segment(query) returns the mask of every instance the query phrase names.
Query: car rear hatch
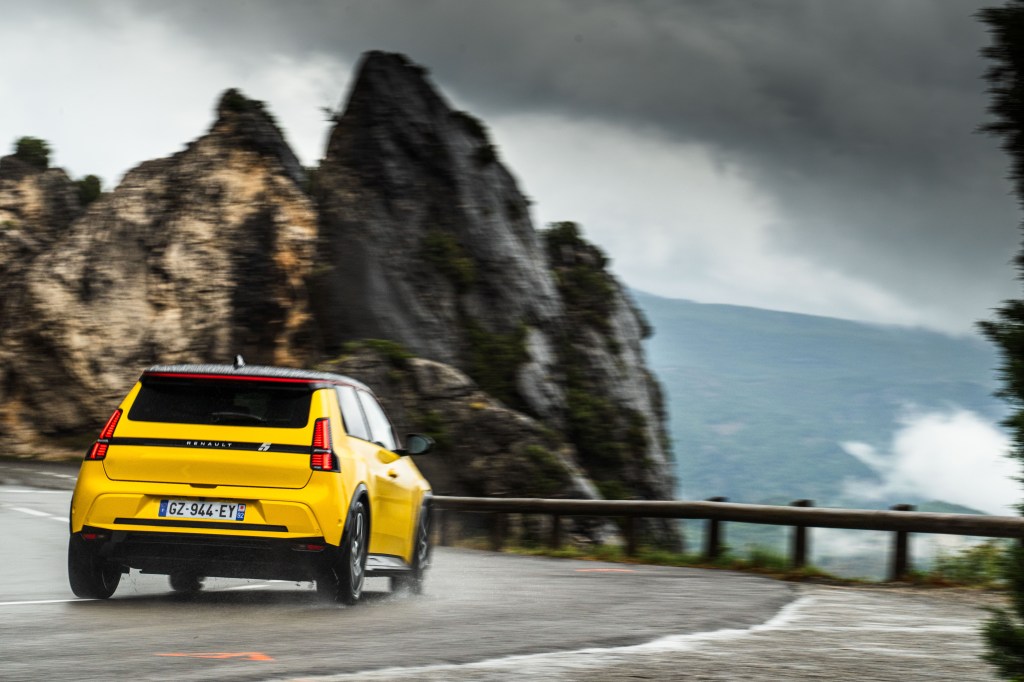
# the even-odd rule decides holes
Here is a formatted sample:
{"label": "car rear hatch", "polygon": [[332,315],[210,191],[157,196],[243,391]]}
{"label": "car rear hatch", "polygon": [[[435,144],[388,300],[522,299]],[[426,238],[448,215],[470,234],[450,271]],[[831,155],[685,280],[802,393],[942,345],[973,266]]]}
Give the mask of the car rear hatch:
{"label": "car rear hatch", "polygon": [[303,488],[311,477],[310,458],[313,431],[311,409],[315,389],[311,384],[300,382],[289,383],[201,376],[144,376],[138,390],[118,423],[104,462],[105,473],[113,480],[255,487]]}

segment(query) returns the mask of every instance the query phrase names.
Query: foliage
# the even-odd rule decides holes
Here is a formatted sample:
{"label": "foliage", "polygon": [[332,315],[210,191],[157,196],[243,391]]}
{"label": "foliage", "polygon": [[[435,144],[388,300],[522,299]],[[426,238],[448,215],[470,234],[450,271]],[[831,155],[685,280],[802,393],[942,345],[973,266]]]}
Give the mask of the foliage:
{"label": "foliage", "polygon": [[102,181],[97,175],[89,174],[74,182],[76,186],[80,204],[84,207],[94,202],[102,194]]}
{"label": "foliage", "polygon": [[445,422],[443,415],[438,410],[427,410],[423,412],[414,412],[410,414],[410,422],[414,430],[428,436],[435,441],[435,452],[442,456],[451,452],[454,445],[452,437]]}
{"label": "foliage", "polygon": [[636,479],[641,470],[648,464],[646,456],[648,445],[646,437],[646,419],[637,411],[615,403],[592,387],[586,388],[588,382],[574,379],[576,373],[569,372],[566,395],[566,436],[575,446],[586,469],[596,481],[599,492],[607,499],[631,499],[639,493],[628,479]]}
{"label": "foliage", "polygon": [[[748,555],[737,555],[727,552],[712,563],[701,555],[675,552],[653,547],[639,546],[636,556],[628,557],[622,547],[611,545],[584,546],[567,545],[557,549],[540,546],[522,547],[509,546],[505,550],[511,553],[549,557],[651,565],[711,568],[746,571],[769,575],[789,580],[821,579],[832,582],[857,583],[862,581],[840,579],[811,565],[798,569],[791,568],[783,555],[761,548],[752,548]],[[487,546],[481,542],[481,547]]]}
{"label": "foliage", "polygon": [[544,234],[545,243],[549,258],[553,266],[559,290],[566,304],[568,313],[575,323],[587,325],[607,334],[610,330],[610,319],[613,308],[615,287],[607,271],[608,259],[600,249],[584,241],[575,222],[559,222],[552,224]]}
{"label": "foliage", "polygon": [[430,230],[424,238],[421,248],[421,253],[424,260],[434,266],[445,278],[449,280],[458,292],[464,292],[471,288],[476,281],[477,275],[475,263],[452,233],[440,230]]}
{"label": "foliage", "polygon": [[558,341],[558,354],[565,371],[566,401],[566,436],[577,447],[581,462],[606,499],[628,499],[641,494],[640,485],[643,469],[649,465],[646,421],[642,414],[611,399],[601,387],[600,372],[595,370],[586,350],[592,343],[592,330],[602,334],[611,354],[618,354],[621,350],[611,330],[611,317],[615,303],[616,284],[607,271],[609,261],[602,251],[584,239],[577,223],[567,221],[552,223],[542,234],[549,261],[553,268],[557,286],[565,304],[567,321],[565,336]]}
{"label": "foliage", "polygon": [[303,189],[308,196],[315,197],[319,189],[320,171],[320,167],[318,166],[305,167],[305,181]]}
{"label": "foliage", "polygon": [[983,587],[999,587],[1003,585],[1005,573],[1010,557],[1006,541],[989,540],[951,555],[939,554],[927,576],[930,580],[956,584]]}
{"label": "foliage", "polygon": [[[983,53],[991,62],[985,75],[992,98],[989,110],[997,119],[982,129],[1001,138],[1001,145],[1011,161],[1011,175],[1019,201],[1024,205],[1024,2],[1014,0],[1001,7],[984,9],[978,15],[988,26],[993,42]],[[1024,299],[1006,301],[996,312],[997,320],[981,322],[982,331],[1002,350],[1001,378],[1003,385],[1000,395],[1008,401],[1014,412],[1004,422],[1013,432],[1012,456],[1024,463]],[[983,628],[989,651],[985,659],[994,665],[1002,676],[1011,679],[1024,679],[1024,550],[1017,546],[1007,564],[1007,578],[1013,594],[1012,610],[997,610]],[[1024,279],[1024,249],[1015,257],[1019,279]]]}
{"label": "foliage", "polygon": [[487,331],[480,323],[464,315],[464,326],[469,344],[468,373],[484,391],[512,408],[519,408],[523,402],[519,396],[517,385],[518,368],[529,358],[526,346],[527,327],[521,324],[509,333]]}
{"label": "foliage", "polygon": [[603,498],[607,500],[626,500],[632,497],[629,490],[623,485],[622,481],[613,479],[604,479],[595,481],[595,485]]}
{"label": "foliage", "polygon": [[222,99],[223,106],[226,110],[238,113],[243,113],[252,109],[253,101],[244,96],[241,92],[236,89],[232,88],[224,92]]}
{"label": "foliage", "polygon": [[44,170],[49,167],[50,155],[51,148],[47,142],[41,139],[29,136],[25,136],[16,140],[14,156],[20,160],[28,164]]}
{"label": "foliage", "polygon": [[276,118],[269,112],[265,102],[258,100],[248,98],[235,88],[232,88],[224,92],[221,98],[221,107],[226,111],[242,114],[249,113],[256,114],[264,117],[268,120],[279,130]]}
{"label": "foliage", "polygon": [[1005,573],[1011,592],[1011,609],[993,609],[993,616],[984,623],[982,631],[985,638],[988,650],[984,657],[986,661],[995,666],[1002,677],[1013,680],[1024,680],[1024,626],[1021,621],[1024,614],[1024,548],[1018,545],[1010,551]]}
{"label": "foliage", "polygon": [[547,497],[560,491],[564,486],[566,479],[566,472],[556,456],[545,448],[537,445],[529,445],[524,448],[524,454],[532,466],[533,478],[530,482],[533,486],[532,494],[541,497]]}
{"label": "foliage", "polygon": [[407,369],[408,361],[415,356],[402,345],[393,341],[382,339],[362,339],[362,340],[346,342],[343,349],[345,353],[352,354],[364,350],[372,350],[386,358],[391,366],[397,369]]}

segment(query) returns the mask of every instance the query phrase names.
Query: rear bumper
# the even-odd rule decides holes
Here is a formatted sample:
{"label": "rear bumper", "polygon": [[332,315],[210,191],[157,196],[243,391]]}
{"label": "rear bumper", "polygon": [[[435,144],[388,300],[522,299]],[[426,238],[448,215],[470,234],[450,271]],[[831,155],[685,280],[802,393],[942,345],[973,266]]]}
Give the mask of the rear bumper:
{"label": "rear bumper", "polygon": [[[314,475],[307,486],[301,489],[243,487],[226,485],[206,487],[183,483],[159,483],[109,480],[106,476],[101,462],[85,462],[81,469],[72,502],[71,517],[71,532],[79,532],[85,527],[101,529],[108,534],[120,531],[128,533],[189,533],[213,536],[262,538],[297,542],[310,537],[324,538],[329,544],[340,545],[347,500],[340,478],[333,473]],[[247,507],[243,520],[230,522],[211,519],[179,519],[160,516],[161,501],[170,499],[245,503]]]}
{"label": "rear bumper", "polygon": [[337,555],[338,547],[329,544],[321,537],[278,539],[243,536],[127,531],[115,531],[87,526],[82,529],[83,535],[95,535],[95,539],[86,541],[104,558],[111,562],[148,573],[166,574],[188,572],[203,576],[300,581],[315,580]]}

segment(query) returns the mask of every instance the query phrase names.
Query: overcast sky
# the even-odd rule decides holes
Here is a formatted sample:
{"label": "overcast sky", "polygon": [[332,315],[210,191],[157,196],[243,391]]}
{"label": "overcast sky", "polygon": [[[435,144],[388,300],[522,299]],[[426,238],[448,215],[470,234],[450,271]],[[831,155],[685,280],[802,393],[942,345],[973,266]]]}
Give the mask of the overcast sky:
{"label": "overcast sky", "polygon": [[1005,177],[1008,164],[994,139],[974,132],[987,118],[983,60],[977,53],[989,39],[973,15],[985,2],[946,0],[676,0],[508,0],[424,0],[359,2],[231,0],[192,2],[0,0],[0,146],[26,134],[43,138],[54,146],[54,162],[76,177],[96,172],[109,188],[134,164],[177,151],[209,127],[218,93],[232,86],[268,103],[303,163],[313,166],[322,152],[328,127],[320,108],[339,106],[362,50],[401,51],[430,69],[432,79],[454,105],[485,120],[504,159],[533,203],[535,224],[574,219],[611,256],[615,273],[630,286],[668,296],[967,332],[1001,300],[1019,293],[1010,262],[1018,246],[1018,210]]}

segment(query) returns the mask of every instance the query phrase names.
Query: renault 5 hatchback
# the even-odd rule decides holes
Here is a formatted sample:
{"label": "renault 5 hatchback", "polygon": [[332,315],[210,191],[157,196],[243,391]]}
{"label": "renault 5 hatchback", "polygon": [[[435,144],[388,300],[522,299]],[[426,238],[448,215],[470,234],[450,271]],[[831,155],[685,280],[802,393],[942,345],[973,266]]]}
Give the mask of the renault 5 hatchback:
{"label": "renault 5 hatchback", "polygon": [[338,374],[246,365],[239,360],[235,365],[181,365],[152,367],[145,372],[111,416],[82,463],[71,504],[68,567],[70,585],[77,597],[106,598],[113,594],[122,575],[130,570],[169,575],[172,590],[197,591],[206,576],[314,581],[321,595],[349,604],[359,600],[366,575],[391,576],[393,586],[419,592],[430,557],[430,487],[409,456],[428,452],[433,444],[429,438],[412,433],[401,448],[391,424],[373,393],[362,383]]}

